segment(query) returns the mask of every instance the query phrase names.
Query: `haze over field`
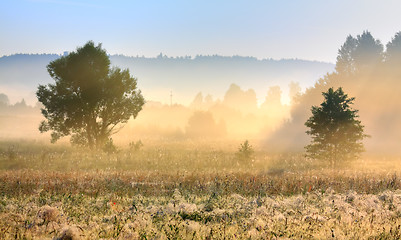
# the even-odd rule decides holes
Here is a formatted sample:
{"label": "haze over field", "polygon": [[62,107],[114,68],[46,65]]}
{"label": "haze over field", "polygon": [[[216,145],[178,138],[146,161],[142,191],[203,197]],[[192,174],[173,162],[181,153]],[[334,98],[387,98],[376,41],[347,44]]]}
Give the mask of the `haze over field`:
{"label": "haze over field", "polygon": [[[171,3],[129,3],[121,1],[116,4],[101,1],[96,3],[77,1],[23,1],[18,4],[7,1],[1,11],[2,29],[4,33],[0,39],[0,92],[7,106],[2,111],[2,136],[15,137],[27,136],[38,137],[37,125],[40,120],[39,105],[23,111],[27,105],[35,106],[37,102],[35,94],[38,85],[53,82],[46,70],[46,64],[73,51],[89,39],[102,44],[109,54],[112,66],[129,69],[131,74],[138,79],[138,86],[148,103],[135,121],[131,121],[120,135],[127,137],[186,139],[191,136],[199,138],[260,139],[267,149],[281,149],[278,145],[300,152],[309,140],[304,125],[312,106],[321,103],[321,93],[331,86],[347,87],[346,92],[355,97],[362,121],[372,138],[365,140],[370,149],[382,149],[396,151],[398,133],[389,131],[381,122],[395,122],[398,118],[396,104],[391,102],[385,109],[377,104],[390,96],[398,100],[391,90],[382,84],[385,77],[389,85],[396,86],[394,71],[375,64],[369,66],[379,70],[363,70],[363,77],[359,71],[350,77],[338,72],[339,59],[347,54],[349,65],[375,58],[370,52],[376,45],[379,62],[386,62],[388,53],[384,43],[397,41],[392,38],[398,30],[392,23],[400,20],[397,11],[397,2],[388,2],[386,6],[372,1],[363,1],[364,11],[358,11],[353,5],[363,3],[356,1],[343,8],[341,2],[325,3],[314,1],[304,4],[284,1],[280,3],[264,2],[249,3],[242,1],[205,2],[190,4],[179,1]],[[373,32],[359,44],[365,49],[360,56],[349,52],[352,48],[340,50],[350,33],[356,39],[365,33],[364,28]],[[161,117],[165,121],[153,121]],[[137,14],[128,14],[128,9]],[[203,122],[197,122],[196,118],[201,118]],[[33,120],[29,125],[27,119]]]}
{"label": "haze over field", "polygon": [[[205,96],[209,94],[215,99],[223,99],[225,93],[231,84],[237,84],[246,90],[250,88],[255,90],[259,104],[262,104],[270,86],[280,86],[283,92],[282,99],[283,103],[289,104],[290,100],[288,86],[291,82],[298,83],[303,90],[314,85],[315,81],[334,69],[334,65],[329,63],[317,62],[302,60],[278,60],[268,59],[260,60],[250,57],[197,56],[193,58],[189,57],[182,57],[172,58],[162,55],[153,58],[137,57],[128,57],[121,55],[110,55],[111,65],[129,69],[132,75],[138,79],[138,85],[148,101],[158,101],[165,104],[170,104],[170,94],[173,93],[173,104],[189,105],[198,93],[202,92]],[[51,54],[35,55],[20,54],[18,55],[4,56],[0,58],[0,87],[8,96],[12,105],[24,98],[28,104],[35,105],[37,101],[35,94],[38,84],[47,84],[53,82],[46,68],[50,61],[57,59],[60,55]]]}
{"label": "haze over field", "polygon": [[266,0],[171,0],[139,1],[117,0],[3,0],[0,8],[0,239],[52,239],[56,240],[113,239],[401,239],[401,24],[401,1],[355,0],[322,1]]}
{"label": "haze over field", "polygon": [[[70,53],[89,40],[102,44],[110,58],[111,65],[130,70],[130,74],[138,80],[138,86],[147,102],[135,121],[131,119],[126,128],[115,137],[128,140],[132,135],[137,139],[257,139],[264,150],[273,150],[302,152],[304,147],[310,140],[304,124],[310,115],[310,107],[319,105],[322,100],[321,93],[332,87],[343,87],[345,92],[356,98],[355,106],[370,138],[363,140],[369,152],[394,154],[399,152],[400,131],[397,123],[401,118],[399,113],[399,75],[398,71],[400,36],[394,22],[400,22],[401,17],[396,10],[400,4],[392,0],[383,5],[373,1],[353,1],[344,8],[342,2],[330,3],[312,1],[305,4],[284,1],[273,3],[268,1],[249,3],[242,1],[228,1],[192,3],[177,1],[168,4],[160,2],[151,3],[136,3],[120,1],[116,4],[101,1],[96,3],[77,1],[37,1],[5,2],[0,15],[2,34],[0,41],[0,94],[2,103],[0,115],[0,132],[2,137],[39,137],[37,127],[42,117],[35,93],[39,84],[45,85],[54,82],[45,68],[50,62]],[[363,12],[354,7],[359,4],[364,7]]]}

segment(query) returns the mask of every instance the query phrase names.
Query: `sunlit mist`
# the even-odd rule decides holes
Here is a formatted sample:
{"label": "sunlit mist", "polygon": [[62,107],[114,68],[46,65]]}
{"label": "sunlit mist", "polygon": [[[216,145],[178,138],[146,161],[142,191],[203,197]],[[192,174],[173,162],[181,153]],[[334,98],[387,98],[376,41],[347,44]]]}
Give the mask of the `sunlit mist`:
{"label": "sunlit mist", "polygon": [[379,3],[374,1],[262,1],[129,1],[27,0],[23,1],[6,1],[0,11],[0,181],[0,239],[317,239],[401,239],[401,29],[395,29],[401,21],[400,4],[396,1]]}

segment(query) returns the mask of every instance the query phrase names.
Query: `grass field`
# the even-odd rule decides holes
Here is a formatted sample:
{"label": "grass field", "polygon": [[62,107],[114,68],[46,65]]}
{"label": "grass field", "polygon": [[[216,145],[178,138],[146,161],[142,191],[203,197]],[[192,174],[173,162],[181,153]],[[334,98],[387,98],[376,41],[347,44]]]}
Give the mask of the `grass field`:
{"label": "grass field", "polygon": [[144,147],[138,151],[121,147],[119,152],[110,154],[82,150],[63,145],[52,145],[31,141],[2,141],[0,145],[0,239],[399,239],[401,235],[401,197],[400,158],[365,157],[352,163],[345,164],[334,170],[326,167],[325,163],[305,160],[302,154],[269,154],[256,147],[254,157],[250,159],[238,159],[235,154],[239,143],[204,143],[194,142],[144,143]]}

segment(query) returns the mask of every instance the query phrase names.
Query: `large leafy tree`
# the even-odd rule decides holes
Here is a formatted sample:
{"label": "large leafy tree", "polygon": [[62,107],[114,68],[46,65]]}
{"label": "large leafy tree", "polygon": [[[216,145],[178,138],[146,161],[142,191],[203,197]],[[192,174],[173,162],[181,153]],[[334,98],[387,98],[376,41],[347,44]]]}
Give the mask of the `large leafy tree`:
{"label": "large leafy tree", "polygon": [[137,87],[137,80],[131,76],[128,70],[122,70],[116,67],[111,68],[109,57],[100,44],[96,46],[90,41],[70,54],[48,63],[47,69],[51,77],[55,80],[55,84],[39,85],[36,93],[38,100],[43,104],[42,113],[46,120],[42,122],[39,128],[41,132],[51,131],[51,141],[55,142],[62,137],[71,135],[71,142],[76,144],[89,146],[91,148],[103,147],[112,134],[116,133],[131,117],[136,118],[144,103],[144,99]]}
{"label": "large leafy tree", "polygon": [[312,141],[307,147],[306,145],[307,156],[314,159],[328,160],[332,166],[335,166],[337,162],[357,158],[364,150],[362,139],[368,135],[364,135],[364,127],[358,119],[358,110],[353,110],[351,107],[355,98],[350,98],[343,91],[341,87],[336,90],[331,88],[326,92],[322,93],[325,99],[321,105],[312,107],[312,116],[307,120],[305,124],[309,129],[306,133],[312,136]]}

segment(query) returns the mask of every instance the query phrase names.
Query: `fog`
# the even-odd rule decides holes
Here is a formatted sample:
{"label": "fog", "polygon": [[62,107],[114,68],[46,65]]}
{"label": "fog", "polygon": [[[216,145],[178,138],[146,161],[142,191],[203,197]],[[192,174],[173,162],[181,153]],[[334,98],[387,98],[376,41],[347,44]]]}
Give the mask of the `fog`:
{"label": "fog", "polygon": [[[279,60],[269,59],[258,59],[251,57],[244,57],[236,56],[228,57],[215,55],[211,56],[202,56],[170,57],[162,55],[153,58],[139,57],[130,57],[122,55],[110,55],[111,66],[117,66],[123,69],[129,69],[131,74],[138,79],[138,86],[147,101],[156,101],[166,104],[170,104],[170,94],[174,95],[171,102],[188,106],[198,92],[202,92],[206,95],[210,94],[216,99],[222,99],[229,86],[233,83],[245,89],[251,88],[255,91],[258,103],[262,103],[269,87],[274,86],[279,86],[283,92],[282,99],[283,103],[289,104],[288,87],[291,82],[299,83],[302,89],[312,86],[315,80],[334,69],[334,64],[296,59],[283,59]],[[15,103],[24,98],[27,103],[33,106],[36,102],[35,95],[38,85],[52,83],[53,81],[45,68],[50,62],[62,56],[54,54],[17,54],[9,56],[0,57],[0,92],[8,95],[11,103]]]}
{"label": "fog", "polygon": [[[353,108],[358,110],[359,119],[365,127],[365,133],[372,137],[364,139],[367,154],[378,155],[396,155],[401,153],[401,96],[400,92],[401,86],[401,37],[399,33],[385,46],[368,32],[364,32],[356,37],[349,36],[340,48],[335,69],[319,79],[315,79],[315,84],[305,90],[298,81],[287,81],[285,87],[281,84],[265,86],[264,95],[256,94],[262,89],[245,88],[234,82],[226,84],[224,93],[220,96],[194,88],[191,100],[186,104],[174,100],[175,91],[172,99],[163,102],[149,99],[136,119],[131,119],[120,132],[113,136],[115,143],[123,145],[136,140],[183,141],[212,141],[242,140],[248,139],[261,144],[263,150],[269,152],[301,152],[310,141],[304,124],[311,115],[311,107],[320,105],[323,100],[322,93],[331,87],[341,87],[349,97],[355,97]],[[7,96],[15,93],[2,89],[3,94],[0,99],[0,135],[2,139],[14,138],[49,139],[48,135],[39,133],[38,128],[39,122],[43,119],[40,114],[40,105],[29,106],[23,100],[13,104]]]}
{"label": "fog", "polygon": [[[153,101],[148,101],[136,119],[132,119],[112,138],[117,142],[124,144],[134,140],[175,140],[184,141],[189,139],[194,140],[217,140],[221,141],[233,139],[261,139],[278,128],[289,116],[289,105],[282,105],[282,92],[279,86],[270,87],[262,104],[258,107],[255,91],[251,89],[244,90],[235,84],[231,84],[222,99],[215,99],[207,93],[204,98],[201,92],[194,96],[193,101],[187,106],[180,104],[164,104]],[[45,119],[40,114],[41,105],[30,106],[23,100],[11,105],[7,95],[2,94],[0,99],[1,127],[2,138],[14,138],[43,139],[49,135],[39,133],[38,128],[40,121]],[[298,83],[291,83],[292,88],[298,89],[300,94],[300,88]]]}
{"label": "fog", "polygon": [[365,132],[372,137],[365,139],[365,146],[367,153],[383,155],[392,155],[401,153],[401,143],[400,118],[401,96],[399,91],[401,86],[400,78],[401,72],[399,67],[401,62],[401,37],[399,33],[384,47],[380,41],[375,39],[369,32],[365,32],[355,37],[349,36],[343,46],[340,47],[335,71],[318,80],[314,86],[306,90],[306,92],[297,98],[291,109],[291,119],[272,135],[266,139],[265,146],[270,149],[291,150],[300,151],[310,140],[305,133],[306,129],[303,125],[311,114],[310,107],[319,105],[323,100],[321,93],[332,87],[342,87],[349,97],[356,97],[353,108],[359,110],[359,119],[365,127]]}

